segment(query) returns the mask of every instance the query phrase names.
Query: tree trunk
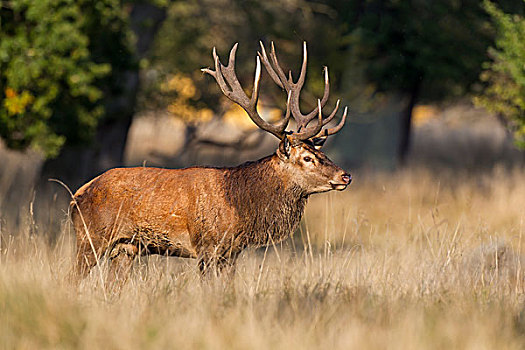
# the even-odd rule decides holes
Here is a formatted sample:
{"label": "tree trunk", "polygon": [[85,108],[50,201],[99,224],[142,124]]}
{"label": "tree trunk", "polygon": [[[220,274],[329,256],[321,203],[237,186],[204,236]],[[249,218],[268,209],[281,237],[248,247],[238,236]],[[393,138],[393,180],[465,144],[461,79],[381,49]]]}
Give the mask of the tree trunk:
{"label": "tree trunk", "polygon": [[407,161],[407,157],[410,149],[411,144],[412,128],[412,115],[414,107],[419,97],[420,92],[421,80],[417,79],[412,85],[412,87],[409,92],[409,100],[405,110],[401,116],[400,140],[398,154],[398,159],[401,166],[405,165]]}
{"label": "tree trunk", "polygon": [[62,150],[60,156],[55,159],[48,160],[44,163],[41,176],[44,183],[50,178],[59,179],[70,187],[73,191],[86,181],[108,169],[122,164],[122,160],[128,132],[132,119],[132,112],[117,119],[113,119],[101,122],[97,128],[96,139],[91,147],[78,148],[66,147]]}
{"label": "tree trunk", "polygon": [[[118,93],[112,96],[106,96],[105,115],[99,122],[93,144],[88,147],[81,148],[65,147],[57,158],[45,162],[42,172],[42,180],[46,182],[48,178],[57,178],[64,182],[74,190],[82,183],[110,168],[122,165],[124,152],[128,133],[135,110],[137,95],[140,85],[138,64],[136,69],[111,73],[116,75],[115,80],[119,82],[120,86]],[[166,16],[166,8],[160,8],[148,3],[137,3],[130,8],[129,15],[130,28],[134,32],[136,39],[135,55],[138,63],[144,57],[151,46],[155,35]]]}

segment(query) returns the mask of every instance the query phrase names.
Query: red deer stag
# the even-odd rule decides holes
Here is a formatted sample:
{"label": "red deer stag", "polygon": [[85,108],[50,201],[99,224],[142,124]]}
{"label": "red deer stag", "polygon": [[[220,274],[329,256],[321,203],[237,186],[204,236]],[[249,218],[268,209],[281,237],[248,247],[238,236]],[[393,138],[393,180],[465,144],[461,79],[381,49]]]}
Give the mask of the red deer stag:
{"label": "red deer stag", "polygon": [[[314,110],[303,115],[299,107],[299,95],[305,81],[307,61],[306,43],[304,43],[303,61],[298,81],[294,82],[291,74],[287,77],[280,66],[272,43],[269,59],[262,42],[257,58],[253,92],[250,99],[245,93],[236,76],[235,67],[236,43],[231,50],[228,65],[224,67],[213,48],[215,71],[207,68],[201,70],[214,77],[223,93],[230,99],[242,107],[257,126],[279,138],[280,142],[275,154],[231,168],[193,167],[182,169],[165,169],[144,167],[111,169],[82,186],[75,194],[71,204],[72,219],[77,237],[77,258],[75,271],[79,278],[86,276],[102,255],[106,253],[110,260],[109,280],[126,279],[134,258],[139,254],[159,254],[198,259],[198,266],[203,274],[211,266],[217,271],[233,265],[239,253],[248,246],[261,246],[281,241],[294,231],[301,219],[308,198],[311,194],[345,189],[351,181],[351,176],[336,165],[319,150],[327,136],[334,134],[343,127],[347,112],[346,107],[339,125],[332,128],[322,128],[336,116],[339,100],[329,117],[323,118],[322,109],[328,100],[329,92],[328,71],[324,69],[325,81],[324,95]],[[257,105],[262,62],[274,82],[288,93],[285,117],[275,125],[267,122],[257,113]],[[295,119],[297,130],[293,132],[285,131],[291,116]]]}

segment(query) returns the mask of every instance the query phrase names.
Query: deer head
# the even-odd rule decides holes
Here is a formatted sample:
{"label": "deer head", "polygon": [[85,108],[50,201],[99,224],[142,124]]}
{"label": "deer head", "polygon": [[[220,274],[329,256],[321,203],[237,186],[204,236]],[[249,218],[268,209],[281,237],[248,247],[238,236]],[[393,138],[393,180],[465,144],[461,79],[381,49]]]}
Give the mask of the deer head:
{"label": "deer head", "polygon": [[[260,41],[261,50],[256,57],[256,66],[253,93],[250,98],[245,93],[235,73],[235,56],[238,44],[234,45],[230,53],[228,65],[224,66],[220,61],[215,48],[213,48],[213,56],[215,64],[215,71],[204,67],[202,71],[209,74],[215,78],[223,94],[243,108],[252,120],[259,128],[276,136],[280,141],[276,154],[280,161],[280,165],[295,183],[305,189],[307,194],[323,192],[334,190],[344,190],[351,181],[351,176],[336,165],[320,150],[328,136],[335,134],[344,126],[347,114],[346,106],[340,122],[334,128],[322,128],[333,120],[338,110],[340,101],[338,100],[332,112],[325,119],[322,110],[329,98],[329,87],[328,68],[324,67],[325,84],[324,93],[322,99],[318,99],[316,108],[307,114],[302,113],[299,106],[300,93],[306,79],[307,53],[306,41],[303,45],[303,60],[299,79],[294,83],[290,70],[287,78],[278,61],[272,41],[269,59],[264,46]],[[259,93],[261,72],[261,60],[272,79],[277,85],[286,91],[288,97],[284,116],[279,122],[272,124],[264,120],[257,112],[257,105]],[[296,123],[296,131],[285,131],[292,116]]]}

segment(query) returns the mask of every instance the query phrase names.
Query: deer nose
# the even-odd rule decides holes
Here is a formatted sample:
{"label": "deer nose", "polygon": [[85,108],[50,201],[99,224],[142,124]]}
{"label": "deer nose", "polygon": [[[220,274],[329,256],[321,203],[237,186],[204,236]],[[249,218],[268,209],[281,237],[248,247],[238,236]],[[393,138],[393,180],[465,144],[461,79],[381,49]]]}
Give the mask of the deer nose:
{"label": "deer nose", "polygon": [[342,181],[347,184],[350,184],[352,180],[352,176],[350,174],[346,173],[344,173],[341,177]]}

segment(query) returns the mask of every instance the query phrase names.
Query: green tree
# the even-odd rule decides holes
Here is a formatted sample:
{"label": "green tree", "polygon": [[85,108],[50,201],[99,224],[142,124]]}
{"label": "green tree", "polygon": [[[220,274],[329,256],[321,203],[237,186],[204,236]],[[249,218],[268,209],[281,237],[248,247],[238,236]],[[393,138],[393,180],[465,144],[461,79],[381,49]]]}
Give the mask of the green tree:
{"label": "green tree", "polygon": [[375,95],[383,93],[391,94],[395,93],[406,99],[406,106],[400,118],[398,154],[402,163],[405,159],[410,143],[412,110],[416,103],[425,102],[438,102],[444,99],[461,96],[468,92],[477,81],[486,52],[491,40],[491,34],[486,25],[487,16],[477,0],[446,0],[440,1],[418,0],[403,1],[391,0],[365,0],[349,2],[334,0],[332,5],[341,9],[339,13],[346,28],[349,55],[348,66],[362,70],[367,88]]}
{"label": "green tree", "polygon": [[489,49],[490,62],[486,62],[484,66],[485,69],[481,75],[481,79],[486,85],[482,93],[474,99],[475,103],[498,115],[508,128],[514,133],[516,144],[521,148],[525,148],[525,21],[522,16],[515,14],[506,14],[490,1],[485,1],[483,5],[492,18],[497,33],[494,47]]}
{"label": "green tree", "polygon": [[139,88],[139,67],[165,14],[165,7],[155,6],[162,1],[82,0],[14,0],[0,2],[0,95],[2,102],[0,106],[0,135],[9,147],[19,149],[33,148],[41,151],[47,159],[43,169],[43,177],[58,177],[74,185],[106,169],[121,164],[128,131],[135,109],[137,92]]}
{"label": "green tree", "polygon": [[[103,109],[98,102],[104,94],[100,86],[100,81],[112,71],[111,63],[101,57],[95,57],[91,50],[92,42],[90,36],[94,32],[95,24],[85,11],[86,3],[69,0],[46,0],[41,1],[17,0],[4,3],[0,11],[0,95],[3,102],[0,106],[0,134],[9,148],[24,149],[28,147],[41,151],[46,157],[56,157],[64,143],[83,143],[91,140],[98,120],[103,115]],[[97,12],[101,15],[100,21],[107,24],[113,22],[117,28],[120,24],[110,1],[98,3],[108,8]]]}

